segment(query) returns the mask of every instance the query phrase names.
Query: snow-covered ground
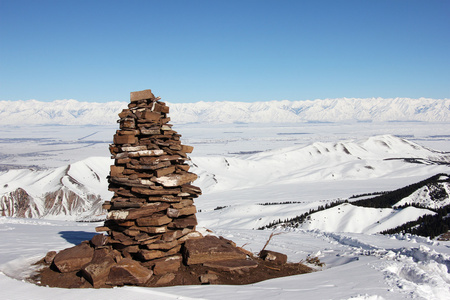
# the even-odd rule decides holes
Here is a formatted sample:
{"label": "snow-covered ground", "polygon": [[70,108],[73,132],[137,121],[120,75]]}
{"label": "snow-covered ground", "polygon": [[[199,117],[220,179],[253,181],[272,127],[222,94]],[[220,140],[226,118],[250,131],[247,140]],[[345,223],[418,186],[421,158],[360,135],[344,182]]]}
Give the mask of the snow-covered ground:
{"label": "snow-covered ground", "polygon": [[[0,288],[2,292],[2,299],[119,299],[227,299],[231,297],[235,299],[435,299],[448,299],[450,284],[450,276],[448,272],[450,265],[450,256],[449,243],[433,241],[419,237],[398,235],[394,236],[370,235],[366,234],[295,230],[285,232],[272,238],[268,248],[288,254],[290,262],[304,260],[309,256],[318,257],[327,265],[314,273],[275,279],[246,286],[186,286],[159,288],[126,287],[98,290],[80,290],[38,287],[23,280],[30,272],[30,264],[39,259],[50,249],[59,250],[88,239],[95,233],[94,228],[98,223],[82,223],[4,218],[0,219],[0,232],[2,239],[0,250]],[[258,252],[263,246],[271,232],[240,229],[214,229],[215,233],[231,239],[251,251]]]}
{"label": "snow-covered ground", "polygon": [[[195,147],[192,157],[201,178],[196,183],[203,188],[204,194],[197,199],[199,225],[234,241],[240,246],[256,253],[263,247],[272,230],[253,230],[275,219],[290,218],[333,200],[348,198],[352,195],[396,189],[419,181],[440,172],[449,173],[447,165],[411,164],[396,160],[384,160],[379,157],[397,158],[399,146],[403,155],[431,156],[428,150],[417,146],[424,146],[441,151],[450,151],[448,124],[436,123],[351,123],[332,123],[269,125],[236,124],[215,126],[196,124],[175,127],[183,136],[183,143]],[[22,280],[32,271],[31,264],[45,255],[46,251],[63,249],[92,237],[99,223],[79,223],[71,221],[0,217],[0,286],[2,299],[124,299],[247,299],[450,299],[450,242],[439,241],[408,235],[387,236],[373,233],[377,231],[376,224],[388,224],[420,215],[422,210],[415,209],[405,210],[403,215],[394,216],[391,210],[367,210],[344,204],[317,216],[310,224],[298,229],[276,230],[283,233],[273,237],[267,249],[286,253],[291,262],[305,260],[308,256],[317,257],[326,265],[314,273],[276,279],[245,286],[187,286],[160,288],[127,287],[98,290],[74,290],[39,287]],[[10,158],[16,158],[15,164],[59,167],[93,156],[98,156],[99,145],[105,145],[103,157],[107,157],[107,140],[114,132],[113,127],[57,127],[49,126],[43,134],[36,128],[27,132],[21,127],[10,128],[2,134],[1,153],[9,152]],[[89,135],[93,141],[98,133],[100,143],[75,150],[67,145]],[[59,140],[59,143],[37,141],[31,137]],[[294,202],[282,205],[258,205],[267,202]],[[402,142],[390,135],[405,136],[408,142]],[[24,156],[14,156],[17,150]],[[13,137],[23,138],[15,143]],[[6,158],[0,162],[6,165]]]}

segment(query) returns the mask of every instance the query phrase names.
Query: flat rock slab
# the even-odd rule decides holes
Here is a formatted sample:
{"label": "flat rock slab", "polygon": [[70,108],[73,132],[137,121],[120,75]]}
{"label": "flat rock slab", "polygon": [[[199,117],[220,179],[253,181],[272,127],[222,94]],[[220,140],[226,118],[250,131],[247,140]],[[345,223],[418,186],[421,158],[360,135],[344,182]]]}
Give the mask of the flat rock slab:
{"label": "flat rock slab", "polygon": [[203,266],[209,267],[222,270],[225,271],[232,271],[249,269],[258,267],[258,263],[252,260],[243,259],[239,259],[237,260],[233,260],[217,261],[205,263],[203,263]]}
{"label": "flat rock slab", "polygon": [[232,242],[225,239],[212,236],[207,236],[199,239],[188,240],[185,242],[183,250],[184,258],[187,265],[200,264],[211,262],[227,260],[246,260],[246,254],[238,250]]}
{"label": "flat rock slab", "polygon": [[80,270],[83,266],[87,264],[92,260],[94,253],[94,249],[87,244],[83,243],[73,247],[65,249],[59,252],[54,258],[53,263],[61,273],[76,271]]}
{"label": "flat rock slab", "polygon": [[95,259],[90,263],[82,269],[83,276],[87,280],[92,284],[94,288],[98,288],[105,283],[108,277],[111,268],[115,263],[114,259],[110,256],[102,256],[104,257],[99,257]]}
{"label": "flat rock slab", "polygon": [[144,285],[150,278],[153,274],[152,271],[144,267],[138,262],[127,258],[125,258],[115,265],[111,267],[108,277],[107,284],[115,286],[130,285]]}

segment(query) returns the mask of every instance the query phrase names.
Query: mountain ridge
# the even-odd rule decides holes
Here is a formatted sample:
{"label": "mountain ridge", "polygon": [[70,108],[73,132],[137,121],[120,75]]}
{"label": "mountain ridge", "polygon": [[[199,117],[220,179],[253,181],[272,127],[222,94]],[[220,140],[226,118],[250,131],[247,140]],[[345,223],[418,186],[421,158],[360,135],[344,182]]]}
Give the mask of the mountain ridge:
{"label": "mountain ridge", "polygon": [[[404,139],[390,135],[381,135],[362,140],[353,140],[334,142],[318,142],[305,146],[295,146],[246,155],[193,157],[191,162],[193,172],[199,176],[197,183],[201,188],[205,195],[223,191],[241,191],[255,187],[282,185],[295,187],[300,183],[319,181],[325,184],[337,180],[342,181],[386,177],[402,177],[421,174],[425,175],[442,169],[450,164],[450,153],[434,151]],[[112,160],[108,157],[91,157],[72,164],[54,169],[34,170],[26,169],[12,170],[0,173],[0,215],[14,217],[72,219],[100,219],[104,213],[101,209],[101,203],[111,198],[112,193],[107,191],[108,185],[107,178]],[[426,164],[419,164],[403,158],[419,158],[425,160],[434,159]],[[226,203],[237,208],[243,203],[230,201]],[[205,209],[214,204],[207,201],[199,205]],[[251,206],[258,205],[254,203],[247,203]]]}
{"label": "mountain ridge", "polygon": [[[416,99],[406,98],[335,98],[298,101],[278,100],[251,103],[224,101],[217,102],[169,103],[172,122],[180,124],[187,123],[209,123],[213,124],[246,122],[247,123],[288,123],[359,121],[366,122],[405,121],[440,122],[450,122],[450,99],[442,99],[420,98]],[[55,100],[51,102],[43,102],[35,100],[0,101],[0,125],[20,125],[24,124],[47,125],[114,125],[118,114],[128,103],[118,101],[102,103],[94,102],[80,102],[76,100],[70,99],[68,100]]]}

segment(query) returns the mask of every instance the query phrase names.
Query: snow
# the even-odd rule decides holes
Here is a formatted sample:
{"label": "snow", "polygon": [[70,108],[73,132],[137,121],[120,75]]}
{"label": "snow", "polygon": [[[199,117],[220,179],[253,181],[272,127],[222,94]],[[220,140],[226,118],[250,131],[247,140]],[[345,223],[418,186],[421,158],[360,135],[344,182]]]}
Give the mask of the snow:
{"label": "snow", "polygon": [[[336,99],[320,99],[304,101],[270,101],[249,103],[224,101],[220,102],[168,103],[171,109],[171,119],[176,123],[213,123],[213,124],[242,122],[259,123],[319,122],[339,122],[351,120],[356,120],[361,122],[378,121],[407,121],[450,122],[450,99],[439,99],[421,98],[417,99],[403,98],[338,98]],[[34,100],[21,101],[0,101],[0,124],[6,125],[39,124],[82,125],[113,125],[119,112],[127,106],[127,102],[111,102],[103,103],[81,102],[71,99],[69,100],[57,100],[50,102],[42,102]]]}
{"label": "snow", "polygon": [[302,226],[302,228],[311,230],[316,229],[329,232],[348,232],[372,234],[394,228],[408,222],[413,221],[426,214],[431,215],[436,214],[429,210],[410,207],[400,210],[385,208],[375,208],[359,207],[346,203],[329,209],[312,214],[308,220]]}
{"label": "snow", "polygon": [[[262,249],[272,231],[255,229],[274,220],[291,218],[335,200],[346,199],[352,195],[396,189],[417,182],[437,173],[449,173],[447,165],[408,163],[399,158],[405,157],[446,161],[450,147],[449,139],[435,136],[444,135],[447,129],[436,123],[362,123],[356,128],[354,123],[318,124],[301,125],[259,125],[241,124],[209,126],[194,124],[179,127],[183,143],[195,147],[192,157],[192,171],[201,177],[194,183],[201,186],[204,194],[195,200],[199,225],[232,240],[246,249],[255,253]],[[313,214],[311,223],[296,229],[276,229],[281,234],[273,237],[267,249],[285,253],[292,262],[304,261],[309,257],[317,257],[326,264],[313,273],[270,280],[245,286],[185,286],[158,288],[127,287],[85,290],[39,287],[23,280],[33,269],[30,265],[44,256],[48,251],[64,249],[92,237],[100,223],[76,222],[67,217],[63,220],[0,217],[0,287],[3,299],[146,299],[262,299],[450,299],[450,243],[411,235],[383,235],[375,233],[431,211],[412,207],[402,210],[361,208],[346,203],[331,209]],[[34,127],[27,134],[21,126],[2,132],[7,141],[0,145],[0,153],[11,153],[17,149],[28,156],[17,157],[17,164],[28,164],[50,149],[47,144],[30,140],[11,143],[13,136],[61,139],[54,157],[60,165],[48,170],[11,170],[0,174],[0,188],[10,191],[15,187],[29,185],[31,193],[53,188],[61,183],[60,178],[75,179],[64,183],[80,192],[98,191],[106,187],[105,179],[111,161],[107,154],[95,157],[99,148],[87,147],[71,151],[70,143],[98,131],[96,127]],[[110,127],[103,127],[96,135],[105,137],[114,132]],[[51,163],[51,158],[37,161],[44,167]],[[35,154],[26,151],[22,145],[33,148]],[[438,144],[438,151],[430,150]],[[339,100],[329,104],[337,106]],[[243,151],[251,154],[235,154]],[[102,144],[107,150],[107,141]],[[267,202],[273,205],[259,205]],[[37,132],[45,128],[49,131]]]}
{"label": "snow", "polygon": [[[450,286],[450,277],[448,273],[450,262],[450,254],[448,242],[438,242],[419,237],[398,235],[388,236],[351,233],[329,233],[318,230],[305,230],[301,229],[283,232],[272,239],[269,245],[270,250],[285,252],[291,261],[305,260],[308,255],[319,257],[327,265],[314,273],[276,279],[245,286],[187,286],[160,288],[150,288],[128,287],[98,290],[84,290],[37,287],[23,280],[24,276],[28,275],[30,264],[43,256],[49,250],[60,250],[90,238],[96,233],[94,229],[100,223],[76,223],[71,221],[37,220],[14,219],[2,217],[0,221],[0,232],[2,236],[0,263],[0,284],[3,299],[47,299],[55,297],[62,299],[89,299],[110,298],[142,299],[142,297],[153,297],[159,299],[226,299],[231,296],[235,299],[287,299],[291,298],[320,299],[446,299]],[[253,252],[259,252],[271,232],[237,229],[217,229],[215,233],[234,240],[238,244]]]}
{"label": "snow", "polygon": [[[99,209],[97,204],[86,201],[81,201],[81,203],[69,203],[68,198],[71,192],[84,199],[91,197],[99,197],[105,200],[112,197],[112,193],[107,190],[107,177],[111,163],[111,159],[106,157],[93,157],[62,167],[54,169],[36,170],[31,169],[11,170],[0,173],[0,181],[2,184],[0,187],[0,209],[6,209],[15,205],[9,203],[11,200],[10,194],[19,188],[25,190],[28,195],[33,199],[30,208],[30,214],[34,217],[40,217],[61,218],[61,210],[65,212],[63,218],[70,216],[74,219],[80,218],[80,214],[89,211],[94,211]],[[47,210],[45,201],[47,193],[59,193],[61,206],[53,207]]]}
{"label": "snow", "polygon": [[[438,209],[439,208],[450,204],[450,199],[448,198],[435,200],[430,198],[430,191],[437,189],[435,186],[424,186],[424,187],[416,191],[409,196],[396,203],[395,206],[402,206],[408,204],[416,204],[434,209]],[[448,194],[450,194],[450,184],[447,182],[439,183],[439,187],[444,190]]]}

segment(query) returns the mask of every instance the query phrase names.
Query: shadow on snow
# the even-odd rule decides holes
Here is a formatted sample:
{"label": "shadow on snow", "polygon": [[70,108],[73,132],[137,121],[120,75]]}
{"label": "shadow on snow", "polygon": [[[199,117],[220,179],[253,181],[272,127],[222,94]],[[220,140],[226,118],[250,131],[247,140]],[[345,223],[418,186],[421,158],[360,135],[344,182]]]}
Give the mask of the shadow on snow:
{"label": "shadow on snow", "polygon": [[59,233],[62,238],[63,238],[70,243],[77,245],[86,240],[90,240],[94,236],[98,234],[93,232],[79,231],[60,231]]}

